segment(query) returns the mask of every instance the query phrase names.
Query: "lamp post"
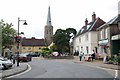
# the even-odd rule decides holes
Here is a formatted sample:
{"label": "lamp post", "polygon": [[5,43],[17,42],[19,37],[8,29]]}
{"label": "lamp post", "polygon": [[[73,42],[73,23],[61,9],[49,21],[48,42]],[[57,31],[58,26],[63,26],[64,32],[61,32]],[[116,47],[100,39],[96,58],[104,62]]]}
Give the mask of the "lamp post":
{"label": "lamp post", "polygon": [[21,38],[19,37],[20,33],[19,32],[19,28],[20,22],[24,21],[23,25],[27,25],[26,20],[20,20],[19,16],[18,18],[18,28],[17,41],[17,51],[18,49],[17,56],[17,66],[19,66],[19,59],[18,61],[19,55],[19,45]]}

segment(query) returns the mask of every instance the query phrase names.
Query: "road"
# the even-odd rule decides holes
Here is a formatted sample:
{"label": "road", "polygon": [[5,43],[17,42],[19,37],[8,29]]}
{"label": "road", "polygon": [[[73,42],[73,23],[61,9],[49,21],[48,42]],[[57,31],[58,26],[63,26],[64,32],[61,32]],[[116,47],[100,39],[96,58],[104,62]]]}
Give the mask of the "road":
{"label": "road", "polygon": [[76,63],[75,64],[73,60],[59,60],[55,59],[51,60],[46,60],[38,58],[32,58],[34,59],[30,62],[27,63],[31,66],[31,70],[25,73],[18,76],[13,77],[16,78],[112,78],[116,75],[113,74],[115,74],[113,70],[102,69],[88,66],[83,65],[83,64]]}

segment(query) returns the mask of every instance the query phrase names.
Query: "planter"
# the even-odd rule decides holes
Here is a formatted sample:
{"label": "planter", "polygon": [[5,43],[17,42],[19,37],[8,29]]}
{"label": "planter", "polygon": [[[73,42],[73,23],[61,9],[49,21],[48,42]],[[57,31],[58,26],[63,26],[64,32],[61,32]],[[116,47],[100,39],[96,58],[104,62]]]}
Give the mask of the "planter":
{"label": "planter", "polygon": [[114,65],[118,65],[118,62],[113,62]]}

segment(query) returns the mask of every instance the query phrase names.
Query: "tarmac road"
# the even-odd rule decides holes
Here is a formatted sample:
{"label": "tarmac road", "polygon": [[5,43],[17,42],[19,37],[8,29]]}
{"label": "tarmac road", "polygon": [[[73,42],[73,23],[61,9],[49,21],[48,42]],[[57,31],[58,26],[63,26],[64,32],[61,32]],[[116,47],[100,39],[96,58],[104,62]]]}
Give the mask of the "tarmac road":
{"label": "tarmac road", "polygon": [[15,78],[114,78],[115,74],[115,71],[113,70],[99,68],[88,66],[82,64],[74,63],[74,61],[72,60],[59,60],[55,59],[51,60],[47,60],[38,58],[34,58],[33,61],[28,63],[31,67],[31,70],[25,73],[18,76],[12,77]]}

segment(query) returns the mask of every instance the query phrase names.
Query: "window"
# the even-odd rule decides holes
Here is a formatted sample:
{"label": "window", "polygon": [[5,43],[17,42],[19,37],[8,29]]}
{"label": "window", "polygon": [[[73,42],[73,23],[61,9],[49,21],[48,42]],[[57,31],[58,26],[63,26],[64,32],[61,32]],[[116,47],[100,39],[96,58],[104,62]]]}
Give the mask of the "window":
{"label": "window", "polygon": [[101,30],[100,34],[100,38],[102,41],[103,37],[103,30]]}
{"label": "window", "polygon": [[83,51],[83,47],[81,45],[81,51]]}
{"label": "window", "polygon": [[27,49],[25,47],[22,49]]}
{"label": "window", "polygon": [[89,34],[85,35],[85,41],[88,41],[88,35]]}
{"label": "window", "polygon": [[31,50],[31,48],[28,48],[28,50]]}
{"label": "window", "polygon": [[47,33],[48,35],[48,31],[47,29]]}
{"label": "window", "polygon": [[81,44],[81,37],[79,37],[79,41]]}
{"label": "window", "polygon": [[51,33],[51,28],[49,31],[50,35]]}
{"label": "window", "polygon": [[108,29],[106,27],[105,32],[105,37],[107,40],[108,36]]}
{"label": "window", "polygon": [[89,53],[88,46],[86,46],[86,50],[88,54]]}

